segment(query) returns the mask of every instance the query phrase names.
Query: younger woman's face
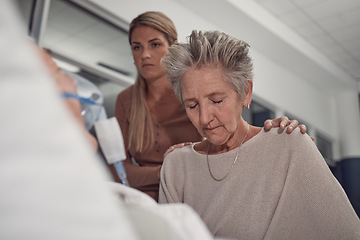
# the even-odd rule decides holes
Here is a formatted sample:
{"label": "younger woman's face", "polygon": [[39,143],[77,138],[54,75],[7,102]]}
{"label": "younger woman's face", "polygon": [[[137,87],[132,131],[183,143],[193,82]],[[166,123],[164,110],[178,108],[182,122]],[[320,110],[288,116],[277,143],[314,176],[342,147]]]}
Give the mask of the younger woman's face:
{"label": "younger woman's face", "polygon": [[168,51],[169,45],[168,41],[163,33],[151,27],[147,26],[139,26],[134,28],[131,35],[131,45],[134,62],[139,73],[142,77],[148,81],[155,80],[164,76],[166,76],[165,68],[161,66],[160,61]]}

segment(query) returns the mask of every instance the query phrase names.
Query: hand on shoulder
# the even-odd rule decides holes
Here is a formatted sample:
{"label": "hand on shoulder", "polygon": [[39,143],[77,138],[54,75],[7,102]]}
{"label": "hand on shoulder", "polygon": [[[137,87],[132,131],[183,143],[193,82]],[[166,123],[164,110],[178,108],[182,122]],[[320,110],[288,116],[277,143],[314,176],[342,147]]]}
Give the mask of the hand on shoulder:
{"label": "hand on shoulder", "polygon": [[193,143],[191,142],[186,142],[184,143],[176,144],[172,146],[169,148],[168,149],[164,154],[164,158],[175,149],[178,148],[184,148],[182,147],[190,145]]}

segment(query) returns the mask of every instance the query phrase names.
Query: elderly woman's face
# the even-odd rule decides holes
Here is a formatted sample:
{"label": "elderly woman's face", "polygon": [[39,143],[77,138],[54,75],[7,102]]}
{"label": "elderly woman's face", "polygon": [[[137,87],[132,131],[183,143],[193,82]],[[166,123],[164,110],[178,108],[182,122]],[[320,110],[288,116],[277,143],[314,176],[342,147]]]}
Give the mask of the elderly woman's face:
{"label": "elderly woman's face", "polygon": [[206,138],[211,143],[215,145],[221,145],[225,144],[230,145],[238,135],[239,126],[243,121],[241,116],[243,104],[239,99],[237,92],[226,82],[224,80],[224,75],[221,68],[208,67],[204,67],[200,69],[190,69],[184,76],[181,83],[182,95],[188,116],[201,135]]}

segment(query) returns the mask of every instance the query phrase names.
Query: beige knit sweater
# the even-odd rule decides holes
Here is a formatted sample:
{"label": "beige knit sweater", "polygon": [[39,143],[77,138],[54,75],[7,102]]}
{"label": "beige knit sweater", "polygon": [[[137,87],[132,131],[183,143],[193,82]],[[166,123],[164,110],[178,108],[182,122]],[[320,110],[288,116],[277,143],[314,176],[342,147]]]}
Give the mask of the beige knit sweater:
{"label": "beige knit sweater", "polygon": [[[205,155],[200,154],[193,150],[194,145],[175,150],[166,157],[161,172],[159,203],[185,203],[189,205],[199,214],[214,236],[238,239],[360,239],[360,222],[341,186],[333,176],[323,158],[308,135],[302,135],[297,127],[294,133],[288,134],[277,129],[266,132],[262,131],[241,146],[239,157],[230,174],[223,181],[215,181],[210,175]],[[210,167],[215,177],[220,178],[226,174],[233,163],[237,148],[226,153],[209,156]]]}

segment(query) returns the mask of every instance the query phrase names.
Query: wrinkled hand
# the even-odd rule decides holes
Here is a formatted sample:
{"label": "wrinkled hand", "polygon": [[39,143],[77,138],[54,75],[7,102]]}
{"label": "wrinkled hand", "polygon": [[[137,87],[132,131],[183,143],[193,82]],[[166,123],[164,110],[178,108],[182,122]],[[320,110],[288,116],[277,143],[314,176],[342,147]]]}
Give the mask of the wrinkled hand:
{"label": "wrinkled hand", "polygon": [[300,127],[300,129],[301,133],[305,134],[307,130],[307,128],[304,124],[300,124],[299,126],[299,122],[296,120],[289,120],[288,117],[284,116],[276,119],[269,119],[264,122],[264,127],[265,131],[269,131],[270,129],[275,127],[279,127],[284,130],[286,126],[288,126],[286,131],[288,132],[286,133],[291,133],[296,127]]}
{"label": "wrinkled hand", "polygon": [[185,146],[190,145],[193,143],[191,142],[183,142],[185,143],[176,144],[172,146],[169,148],[168,149],[164,154],[164,157],[171,152],[176,148],[181,148]]}

